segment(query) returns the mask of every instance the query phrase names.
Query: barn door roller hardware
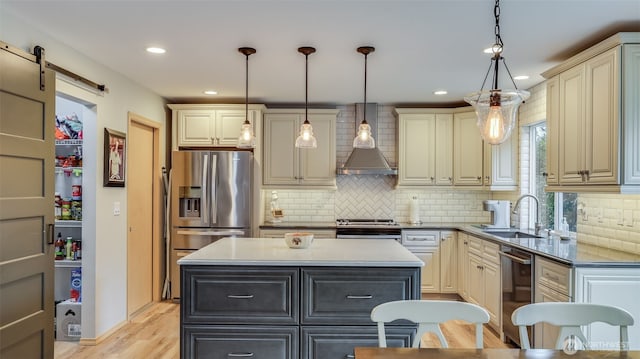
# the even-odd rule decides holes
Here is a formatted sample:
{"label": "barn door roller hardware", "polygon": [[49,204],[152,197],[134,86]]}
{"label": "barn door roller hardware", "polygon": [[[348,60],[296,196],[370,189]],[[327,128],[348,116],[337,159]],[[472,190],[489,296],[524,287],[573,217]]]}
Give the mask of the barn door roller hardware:
{"label": "barn door roller hardware", "polygon": [[50,62],[45,61],[45,49],[40,46],[34,46],[34,54],[36,57],[36,61],[40,66],[41,70],[40,75],[41,90],[44,90],[45,86],[44,79],[44,67],[48,68],[56,72],[64,75],[76,81],[78,81],[90,87],[102,92],[108,92],[105,84],[98,84],[86,78]]}

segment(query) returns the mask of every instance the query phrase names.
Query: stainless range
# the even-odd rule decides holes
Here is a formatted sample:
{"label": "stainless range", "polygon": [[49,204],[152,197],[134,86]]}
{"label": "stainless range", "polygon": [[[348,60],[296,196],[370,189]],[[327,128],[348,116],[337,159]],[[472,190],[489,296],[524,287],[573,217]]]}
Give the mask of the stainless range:
{"label": "stainless range", "polygon": [[351,238],[374,239],[393,239],[399,241],[401,240],[401,228],[399,224],[392,219],[338,219],[336,222],[336,238]]}

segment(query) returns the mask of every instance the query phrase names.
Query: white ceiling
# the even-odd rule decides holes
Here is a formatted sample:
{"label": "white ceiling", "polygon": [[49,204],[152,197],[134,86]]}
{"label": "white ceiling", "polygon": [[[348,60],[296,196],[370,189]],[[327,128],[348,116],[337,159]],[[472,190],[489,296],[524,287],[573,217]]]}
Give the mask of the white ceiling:
{"label": "white ceiling", "polygon": [[[367,102],[412,105],[461,104],[463,95],[479,90],[490,62],[489,56],[481,52],[494,42],[493,0],[340,0],[243,0],[229,1],[89,0],[79,1],[43,0],[0,0],[0,9],[42,29],[55,38],[173,102],[190,101],[213,102],[244,102],[245,80],[245,57],[236,50],[242,46],[254,47],[258,52],[249,58],[250,83],[249,94],[251,102],[273,104],[304,104],[304,56],[296,51],[299,46],[314,46],[318,52],[309,56],[309,103],[314,104],[345,104],[363,101],[364,71],[364,56],[356,52],[357,46],[368,45],[377,48],[368,58]],[[501,5],[501,34],[505,45],[504,56],[513,76],[527,73],[530,79],[516,83],[523,90],[544,80],[539,74],[581,50],[619,31],[640,31],[640,0],[502,0]],[[161,56],[148,54],[144,50],[148,45],[167,48],[167,53]],[[92,80],[109,86],[109,78],[92,78],[91,74],[81,74]],[[214,97],[202,94],[204,89],[215,89],[220,93]],[[433,90],[448,89],[448,96],[435,96]]]}

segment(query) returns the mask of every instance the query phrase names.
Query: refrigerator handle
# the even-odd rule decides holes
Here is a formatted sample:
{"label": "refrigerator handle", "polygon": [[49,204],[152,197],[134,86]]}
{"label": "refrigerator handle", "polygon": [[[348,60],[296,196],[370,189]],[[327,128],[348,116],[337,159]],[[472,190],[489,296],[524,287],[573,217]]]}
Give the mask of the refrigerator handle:
{"label": "refrigerator handle", "polygon": [[211,207],[211,214],[209,218],[211,218],[211,224],[212,226],[217,223],[217,202],[216,198],[217,184],[216,185],[217,179],[217,155],[213,154],[211,164],[211,193],[208,198],[210,199]]}
{"label": "refrigerator handle", "polygon": [[203,159],[202,182],[202,197],[201,202],[202,220],[205,225],[209,225],[209,208],[208,183],[207,178],[209,162],[208,161],[208,154],[203,154]]}

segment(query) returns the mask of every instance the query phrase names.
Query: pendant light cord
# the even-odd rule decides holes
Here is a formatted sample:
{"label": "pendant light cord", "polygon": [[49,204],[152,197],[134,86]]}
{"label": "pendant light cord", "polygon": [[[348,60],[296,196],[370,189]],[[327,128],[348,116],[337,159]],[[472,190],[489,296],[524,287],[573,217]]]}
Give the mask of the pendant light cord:
{"label": "pendant light cord", "polygon": [[307,124],[309,123],[308,118],[308,53],[305,53],[305,119],[304,123]]}
{"label": "pendant light cord", "polygon": [[367,98],[367,63],[368,53],[365,53],[364,56],[365,60],[364,73],[364,98],[363,119],[362,124],[367,124],[366,118]]}
{"label": "pendant light cord", "polygon": [[249,80],[248,82],[249,72],[249,68],[248,63],[249,59],[249,55],[247,52],[246,57],[246,69],[245,74],[246,72],[245,81],[245,124],[249,124],[250,123],[248,119],[248,88]]}

